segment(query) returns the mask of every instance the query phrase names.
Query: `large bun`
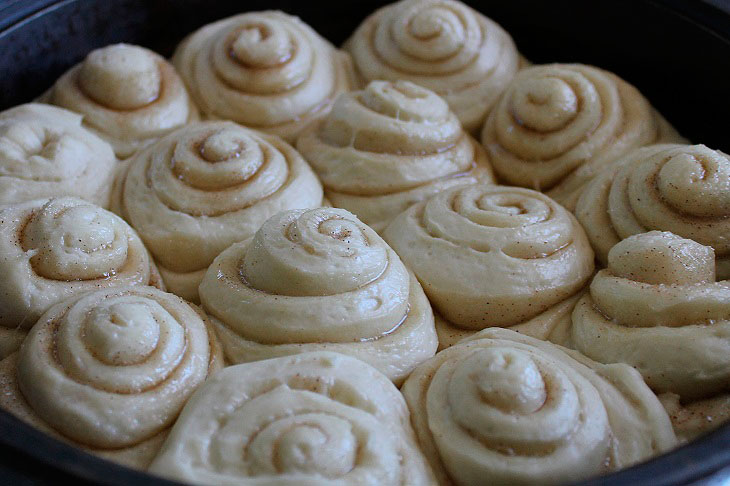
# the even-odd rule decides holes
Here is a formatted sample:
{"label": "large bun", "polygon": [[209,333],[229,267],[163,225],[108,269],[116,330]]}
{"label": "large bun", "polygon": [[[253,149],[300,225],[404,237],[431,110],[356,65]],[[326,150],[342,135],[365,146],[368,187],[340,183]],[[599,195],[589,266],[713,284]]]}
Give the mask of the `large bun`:
{"label": "large bun", "polygon": [[567,349],[504,329],[490,329],[481,332],[466,341],[441,352],[415,370],[401,388],[411,411],[413,424],[422,447],[442,485],[496,484],[501,485],[562,484],[635,464],[674,447],[676,441],[668,416],[657,399],[635,370],[624,364],[601,365]]}
{"label": "large bun", "polygon": [[431,308],[417,280],[406,269],[394,251],[371,229],[345,210],[329,208],[311,210],[294,210],[281,213],[264,223],[252,240],[234,245],[218,256],[209,269],[200,286],[201,301],[214,320],[229,360],[236,363],[258,360],[308,351],[327,350],[352,355],[370,364],[399,384],[418,363],[432,356],[438,347]]}
{"label": "large bun", "polygon": [[286,485],[382,485],[417,486],[434,484],[433,475],[416,443],[403,397],[388,379],[370,366],[356,359],[331,352],[314,352],[229,367],[209,379],[188,403],[150,470],[166,477],[196,484],[213,484],[226,486],[255,484]]}

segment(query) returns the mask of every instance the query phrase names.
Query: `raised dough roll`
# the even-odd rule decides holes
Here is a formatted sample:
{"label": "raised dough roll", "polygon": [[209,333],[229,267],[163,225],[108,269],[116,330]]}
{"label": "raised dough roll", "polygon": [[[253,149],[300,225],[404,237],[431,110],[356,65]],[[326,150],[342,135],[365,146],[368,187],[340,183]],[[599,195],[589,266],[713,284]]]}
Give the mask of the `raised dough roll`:
{"label": "raised dough roll", "polygon": [[211,372],[222,367],[222,357],[213,332],[202,318],[203,314],[175,296],[151,287],[126,287],[90,292],[55,305],[45,313],[31,330],[19,352],[10,356],[0,363],[0,406],[42,430],[109,459],[138,468],[145,468],[154,456],[166,433],[189,397]]}
{"label": "raised dough roll", "polygon": [[198,286],[207,268],[218,254],[233,243],[250,238],[267,219],[284,209],[319,207],[322,203],[323,193],[321,185],[311,169],[295,149],[277,137],[263,135],[230,122],[195,122],[175,131],[134,157],[128,170],[120,179],[114,209],[135,228],[157,261],[166,285],[171,292],[193,302],[198,302]]}
{"label": "raised dough roll", "polygon": [[83,62],[73,67],[59,78],[43,99],[51,104],[58,105],[83,115],[85,126],[110,143],[119,158],[125,158],[174,129],[199,118],[197,109],[193,104],[182,81],[172,65],[159,55],[143,47],[125,44],[115,44],[92,51]]}
{"label": "raised dough roll", "polygon": [[388,379],[372,367],[354,358],[331,352],[313,352],[229,367],[209,379],[191,398],[151,467],[150,472],[188,483],[229,486],[254,484],[310,486],[329,485],[393,485],[410,486],[433,485],[435,481],[428,464],[417,446],[403,397]]}
{"label": "raised dough roll", "polygon": [[[384,232],[384,237],[418,278],[434,307],[443,318],[437,320],[440,344],[445,347],[478,330],[493,326],[507,327],[525,323],[579,292],[589,278],[594,268],[593,253],[583,230],[571,214],[544,194],[521,188],[478,184],[450,189],[412,207],[397,217]],[[536,331],[541,337],[550,335],[535,322]],[[520,331],[531,334],[529,327]]]}
{"label": "raised dough roll", "polygon": [[297,148],[313,167],[323,182],[327,197],[335,206],[349,210],[378,232],[382,231],[395,216],[413,204],[454,185],[494,181],[486,155],[481,146],[461,128],[459,121],[443,99],[427,89],[406,81],[389,82],[373,81],[364,90],[340,95],[331,112],[322,122],[310,126],[298,139]]}
{"label": "raised dough roll", "polygon": [[674,145],[664,144],[634,150],[612,164],[587,185],[575,212],[578,219],[584,227],[599,260],[605,265],[611,248],[620,241],[632,235],[654,230],[667,231],[714,248],[717,261],[718,279],[730,279],[730,156],[702,145]]}
{"label": "raised dough roll", "polygon": [[443,486],[483,484],[498,485],[561,484],[634,465],[671,448],[677,443],[668,416],[657,399],[635,370],[625,364],[603,365],[596,363],[573,351],[505,329],[488,329],[462,343],[441,352],[415,370],[403,386],[402,391],[410,408],[413,425],[424,452]]}
{"label": "raised dough roll", "polygon": [[82,117],[65,109],[37,103],[32,103],[15,107],[0,113],[0,204],[7,204],[54,196],[75,196],[107,208],[117,162],[111,146],[88,130],[82,127]]}
{"label": "raised dough roll", "polygon": [[352,355],[372,365],[399,384],[417,364],[433,356],[438,345],[431,308],[416,278],[409,273],[393,250],[372,230],[347,211],[333,208],[284,211],[267,221],[251,240],[233,245],[218,256],[208,270],[200,286],[200,296],[204,307],[212,316],[228,359],[235,364],[310,351],[327,350]]}
{"label": "raised dough roll", "polygon": [[174,63],[204,115],[210,118],[232,120],[249,127],[280,136],[292,143],[306,125],[326,115],[338,94],[349,90],[354,82],[349,55],[339,51],[298,18],[278,11],[244,13],[209,24],[188,36],[178,47],[173,58]]}
{"label": "raised dough roll", "polygon": [[655,143],[684,141],[673,128],[656,112],[638,90],[614,74],[591,66],[576,64],[548,64],[528,68],[520,72],[511,83],[485,123],[481,138],[497,174],[505,183],[541,190],[572,210],[583,186],[610,161],[635,148]]}
{"label": "raised dough roll", "polygon": [[36,200],[18,204],[0,207],[0,316],[0,360],[19,347],[23,336],[45,311],[53,305],[68,298],[97,289],[138,285],[162,285],[159,274],[141,240],[134,230],[118,216],[88,202],[75,198],[60,198]]}
{"label": "raised dough roll", "polygon": [[[715,282],[715,256],[712,248],[666,232],[653,231],[627,238],[612,248],[608,256],[608,268],[599,272],[592,282],[589,293],[580,300],[573,314],[573,341],[576,348],[591,358],[605,363],[618,362],[628,363],[640,371],[648,385],[659,393],[675,393],[685,405],[700,400],[704,419],[695,434],[716,426],[728,417],[727,403],[730,392],[730,281]],[[693,435],[685,430],[682,435]]]}
{"label": "raised dough roll", "polygon": [[512,39],[499,25],[461,2],[450,0],[405,0],[381,8],[366,19],[344,46],[352,55],[358,73],[367,82],[380,79],[389,81],[408,80],[425,87],[444,97],[467,131],[474,132],[480,127],[486,116],[517,71],[520,63],[519,55]]}

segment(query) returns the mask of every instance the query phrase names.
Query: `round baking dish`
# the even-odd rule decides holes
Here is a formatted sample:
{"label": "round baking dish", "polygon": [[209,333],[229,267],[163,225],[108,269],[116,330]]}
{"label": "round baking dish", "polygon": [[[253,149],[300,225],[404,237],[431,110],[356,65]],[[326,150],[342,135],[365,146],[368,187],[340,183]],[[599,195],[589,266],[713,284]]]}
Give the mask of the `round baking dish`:
{"label": "round baking dish", "polygon": [[[726,74],[730,67],[730,0],[620,0],[592,2],[581,0],[512,0],[508,2],[466,1],[504,26],[513,35],[521,52],[533,62],[583,62],[610,69],[637,86],[681,133],[692,140],[728,152],[727,121],[730,108]],[[142,44],[169,56],[180,38],[204,23],[242,11],[278,8],[299,16],[336,44],[342,42],[368,13],[388,1],[271,1],[250,0],[244,4],[231,0],[146,0],[0,0],[0,110],[31,100],[48,87],[66,69],[82,59],[91,49],[120,41]],[[68,479],[76,484],[137,485],[168,485],[177,484],[104,461],[44,435],[0,410],[0,484],[25,485],[60,483]],[[580,485],[730,485],[730,424],[663,456],[621,472],[584,481]]]}

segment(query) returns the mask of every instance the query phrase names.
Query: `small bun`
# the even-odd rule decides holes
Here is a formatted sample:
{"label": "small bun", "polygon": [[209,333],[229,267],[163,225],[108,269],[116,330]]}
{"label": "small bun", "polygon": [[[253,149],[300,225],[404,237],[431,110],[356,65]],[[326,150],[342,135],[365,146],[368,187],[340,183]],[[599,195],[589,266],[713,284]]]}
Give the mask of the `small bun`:
{"label": "small bun", "polygon": [[199,118],[198,111],[192,102],[182,81],[172,65],[156,53],[142,47],[126,44],[115,44],[92,51],[80,64],[73,67],[60,78],[43,99],[83,115],[85,126],[110,143],[118,157],[124,159],[174,129]]}
{"label": "small bun", "polygon": [[75,196],[107,208],[117,163],[111,146],[82,126],[82,117],[65,109],[37,103],[32,103],[15,107],[0,113],[0,204],[9,204],[43,198],[63,196]]}
{"label": "small bun", "polygon": [[297,147],[323,181],[328,199],[336,206],[350,210],[376,231],[382,231],[395,216],[415,203],[453,186],[478,182],[495,182],[484,149],[462,129],[460,123],[445,101],[433,92],[407,81],[372,81],[364,90],[343,94],[336,101],[332,111],[321,123],[311,125],[298,140]]}
{"label": "small bun", "polygon": [[298,18],[278,11],[244,13],[206,25],[188,36],[177,48],[173,60],[196,102],[205,116],[215,119],[225,119],[281,137],[292,143],[306,125],[326,115],[338,94],[349,90],[353,82],[351,62],[348,55],[339,51]]}
{"label": "small bun", "polygon": [[[638,370],[652,389],[658,393],[674,393],[689,410],[672,412],[673,421],[677,424],[681,436],[688,437],[718,425],[728,416],[726,406],[730,392],[730,281],[715,282],[715,257],[712,248],[667,232],[654,231],[629,237],[614,246],[608,254],[608,268],[597,273],[589,291],[577,305],[573,314],[572,338],[576,348],[593,359],[606,363],[620,362],[629,364]],[[707,420],[686,422],[686,416],[701,412]]]}
{"label": "small bun", "polygon": [[364,21],[344,46],[352,55],[358,74],[367,82],[378,79],[392,81],[407,80],[425,87],[444,97],[467,131],[476,132],[504,89],[517,72],[520,62],[519,55],[512,39],[499,25],[461,2],[452,0],[404,0],[378,9]]}

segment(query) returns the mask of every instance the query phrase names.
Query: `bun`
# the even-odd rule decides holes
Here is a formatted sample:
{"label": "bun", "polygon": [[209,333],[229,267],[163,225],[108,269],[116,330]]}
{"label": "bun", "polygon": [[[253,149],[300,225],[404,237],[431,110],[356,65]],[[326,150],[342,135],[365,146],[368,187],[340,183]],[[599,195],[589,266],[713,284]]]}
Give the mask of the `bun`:
{"label": "bun", "polygon": [[392,81],[407,80],[430,89],[443,97],[468,132],[476,132],[500,95],[517,72],[520,62],[519,55],[512,39],[499,25],[461,2],[450,0],[404,0],[381,8],[368,17],[345,44],[345,49],[351,53],[358,73],[367,82],[378,79]]}
{"label": "bun", "polygon": [[306,125],[326,115],[337,95],[351,89],[353,73],[349,56],[339,51],[298,18],[281,12],[266,11],[240,14],[207,25],[188,36],[177,48],[173,61],[205,116],[215,119],[226,119],[278,136],[292,143]]}
{"label": "bun", "polygon": [[335,205],[349,210],[378,232],[382,231],[395,216],[413,204],[455,185],[479,182],[495,182],[484,150],[473,138],[463,131],[459,122],[444,100],[434,93],[407,81],[387,82],[374,80],[364,90],[341,95],[336,101],[332,111],[321,123],[312,125],[299,138],[297,147],[323,181],[328,199]]}
{"label": "bun", "polygon": [[372,367],[356,359],[331,352],[312,352],[226,368],[207,381],[190,400],[150,469],[153,473],[189,483],[230,485],[253,484],[304,485],[365,484],[416,486],[434,484],[433,476],[415,441],[403,397],[388,379]]}
{"label": "bun", "polygon": [[438,347],[431,308],[417,280],[409,273],[393,250],[371,229],[345,210],[329,208],[294,210],[281,213],[265,222],[251,241],[235,244],[218,256],[208,270],[200,286],[200,296],[205,309],[212,315],[228,359],[235,364],[310,351],[328,350],[350,355],[369,363],[397,383],[401,382],[417,364],[433,355]]}
{"label": "bun", "polygon": [[0,204],[10,204],[42,198],[62,196],[75,196],[107,208],[117,163],[111,146],[82,126],[82,117],[64,109],[42,104],[32,103],[15,107],[0,113]]}
{"label": "bun", "polygon": [[43,99],[83,115],[85,126],[112,145],[117,156],[124,159],[174,129],[199,118],[197,107],[193,105],[182,81],[171,64],[154,52],[142,47],[126,44],[115,44],[92,51],[83,62],[73,67],[62,76]]}
{"label": "bun", "polygon": [[33,327],[20,350],[0,363],[0,406],[42,430],[109,459],[142,469],[150,462],[166,433],[192,392],[203,382],[208,374],[222,366],[221,354],[214,335],[196,310],[177,297],[150,287],[129,287],[90,292],[55,305]]}
{"label": "bun", "polygon": [[[449,189],[412,207],[397,217],[384,232],[384,237],[418,278],[434,307],[443,319],[436,320],[441,346],[446,347],[461,338],[487,327],[520,325],[534,319],[579,292],[593,273],[593,253],[582,229],[570,213],[545,195],[528,189],[478,184]],[[533,322],[534,331],[546,335],[539,323]]]}
{"label": "bun", "polygon": [[633,465],[674,447],[676,440],[666,412],[635,370],[625,364],[601,365],[567,349],[504,329],[488,329],[459,344],[441,352],[417,368],[409,377],[402,390],[411,411],[414,428],[421,445],[441,484],[557,484],[580,479]]}

